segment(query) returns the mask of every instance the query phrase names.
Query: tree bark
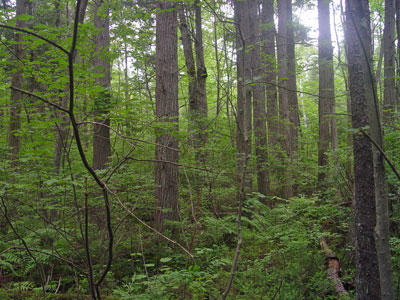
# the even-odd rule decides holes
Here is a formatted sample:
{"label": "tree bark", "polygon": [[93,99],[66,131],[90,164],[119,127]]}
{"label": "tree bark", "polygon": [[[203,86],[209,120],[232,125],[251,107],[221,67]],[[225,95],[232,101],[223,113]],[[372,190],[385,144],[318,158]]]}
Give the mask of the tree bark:
{"label": "tree bark", "polygon": [[[373,151],[375,182],[376,222],[377,222],[375,230],[376,244],[379,268],[381,291],[382,299],[394,300],[393,276],[392,272],[390,244],[389,245],[390,233],[389,204],[386,177],[385,164],[383,154],[374,146]],[[395,4],[393,0],[385,0],[385,16],[384,39],[384,110],[383,119],[385,124],[390,124],[394,118],[396,93],[395,86],[395,63],[394,54]],[[371,74],[372,83],[372,87],[368,92],[371,96],[368,97],[368,102],[370,114],[370,136],[382,150],[384,149],[383,132],[381,125],[378,101],[376,90],[376,85]],[[368,62],[372,67],[372,58]]]}
{"label": "tree bark", "polygon": [[[21,137],[17,134],[21,127],[21,121],[20,117],[21,109],[21,102],[23,99],[23,94],[11,88],[11,104],[9,126],[9,133],[8,144],[10,148],[10,158],[15,166],[18,162],[18,156],[20,149]],[[14,40],[16,43],[14,46],[14,52],[16,59],[17,72],[12,74],[11,85],[16,88],[21,89],[23,80],[22,75],[22,69],[18,68],[20,63],[18,60],[22,59],[24,55],[23,47],[21,43],[22,37],[20,33],[15,33]],[[26,0],[16,0],[16,15],[17,17],[21,15],[26,14]],[[25,26],[25,22],[21,20],[16,20],[16,26],[22,28]]]}
{"label": "tree bark", "polygon": [[96,78],[96,84],[102,89],[95,98],[95,120],[93,142],[93,169],[104,169],[107,165],[111,153],[110,130],[110,121],[108,114],[110,109],[111,93],[111,68],[109,55],[110,39],[110,34],[109,30],[110,22],[109,15],[108,0],[102,0],[94,3],[94,25],[98,32],[95,36],[94,39],[96,45],[94,62],[95,74],[101,74],[101,76]]}
{"label": "tree bark", "polygon": [[[251,135],[252,123],[251,100],[251,89],[248,84],[251,80],[251,63],[249,39],[250,31],[248,13],[248,1],[239,1],[235,0],[234,5],[235,12],[236,34],[237,62],[237,130],[236,138],[237,150],[237,170],[238,178],[240,178],[243,171],[243,162],[251,153]],[[252,186],[251,176],[246,176],[246,192],[250,191]],[[248,173],[250,168],[246,169]]]}
{"label": "tree bark", "polygon": [[[261,67],[260,44],[259,26],[258,5],[256,0],[248,0],[249,11],[248,15],[249,21],[250,37],[249,41],[251,46],[251,52],[250,50],[252,69],[252,81],[253,109],[253,123],[255,142],[255,149],[257,169],[257,182],[258,192],[263,195],[268,196],[270,187],[269,185],[268,160],[267,146],[266,123],[266,99],[265,86],[263,83],[263,71]],[[265,198],[260,197],[260,201],[265,202]]]}
{"label": "tree bark", "polygon": [[173,228],[164,223],[167,220],[178,220],[178,198],[179,194],[178,183],[178,140],[175,135],[178,130],[178,118],[179,114],[178,97],[178,64],[177,41],[177,15],[174,3],[166,0],[161,0],[158,5],[159,11],[156,17],[156,117],[160,123],[165,123],[165,128],[157,128],[156,146],[155,157],[156,161],[155,168],[155,176],[157,207],[155,216],[156,228],[162,232],[168,227],[174,232]]}
{"label": "tree bark", "polygon": [[[368,138],[360,134],[354,134],[353,138],[354,168],[354,202],[356,246],[356,299],[363,300],[381,300],[378,260],[375,246],[374,229],[376,225],[375,191],[374,184],[374,173],[372,147]],[[348,68],[351,100],[352,122],[353,128],[362,128],[370,125],[368,107],[368,97],[372,97],[369,93],[372,89],[370,73],[368,65],[371,61],[371,44],[369,6],[368,0],[355,1],[346,0],[346,35],[348,62]]]}
{"label": "tree bark", "polygon": [[267,108],[268,138],[270,153],[274,153],[274,150],[278,142],[279,131],[277,97],[277,83],[275,45],[275,32],[274,9],[274,0],[263,0],[262,5],[262,21],[263,27],[261,36],[264,38],[262,51],[265,58],[263,65],[265,66],[265,72],[264,70],[266,86]]}
{"label": "tree bark", "polygon": [[293,189],[290,180],[290,161],[292,157],[292,140],[290,127],[289,104],[289,91],[290,87],[289,82],[289,75],[288,62],[289,58],[288,49],[289,40],[288,35],[289,20],[288,9],[290,0],[278,0],[278,33],[277,42],[278,74],[279,110],[279,119],[280,133],[279,138],[282,151],[279,168],[280,188],[281,186],[280,196],[287,199],[293,196]]}
{"label": "tree bark", "polygon": [[329,144],[331,140],[331,136],[330,132],[334,134],[331,126],[330,118],[332,118],[331,114],[334,106],[334,81],[333,58],[333,49],[331,40],[330,23],[330,10],[329,8],[330,2],[325,0],[318,0],[318,10],[319,32],[318,48],[319,58],[319,104],[318,108],[319,114],[318,167],[319,165],[318,177],[318,184],[320,188],[324,188],[326,184],[325,180],[328,164],[328,158]]}
{"label": "tree bark", "polygon": [[293,158],[297,155],[298,147],[298,139],[300,124],[298,105],[297,93],[296,72],[295,42],[294,39],[294,28],[292,12],[292,0],[286,0],[287,20],[287,63],[287,67],[288,75],[287,79],[288,83],[288,98],[289,114],[290,128],[289,126],[290,134],[290,140],[289,142],[290,146],[291,158]]}
{"label": "tree bark", "polygon": [[[197,77],[198,110],[198,116],[199,126],[198,138],[199,148],[203,147],[207,142],[208,137],[206,129],[207,121],[207,99],[206,86],[207,70],[205,65],[204,54],[203,38],[202,27],[202,13],[200,0],[195,0],[194,4],[195,16],[195,51],[196,55]],[[197,160],[204,162],[205,156],[204,151],[200,151],[198,154]]]}
{"label": "tree bark", "polygon": [[396,98],[395,75],[395,7],[395,0],[385,0],[385,15],[383,41],[384,51],[384,93],[383,120],[385,125],[390,124],[394,117],[395,109]]}

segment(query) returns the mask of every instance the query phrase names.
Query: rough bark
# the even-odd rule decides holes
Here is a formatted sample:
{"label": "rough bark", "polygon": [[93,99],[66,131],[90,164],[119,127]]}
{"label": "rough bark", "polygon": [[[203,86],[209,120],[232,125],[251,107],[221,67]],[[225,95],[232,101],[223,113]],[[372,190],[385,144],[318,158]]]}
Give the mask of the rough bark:
{"label": "rough bark", "polygon": [[[374,229],[376,225],[376,216],[373,160],[372,147],[368,138],[360,134],[354,134],[353,138],[354,168],[354,199],[356,258],[356,299],[369,300],[381,300],[378,260],[375,246]],[[371,89],[371,81],[368,66],[371,55],[371,44],[369,10],[368,0],[356,1],[346,0],[346,35],[348,62],[349,84],[351,100],[352,122],[353,128],[362,128],[370,125],[368,107],[368,93]]]}
{"label": "rough bark", "polygon": [[[202,26],[202,15],[200,2],[196,0],[194,4],[195,22],[195,30],[193,34],[189,29],[189,27],[185,13],[188,9],[181,8],[179,11],[180,27],[186,67],[189,80],[189,84],[188,88],[189,92],[189,114],[192,124],[192,128],[191,129],[193,132],[190,137],[192,144],[196,151],[196,160],[204,163],[205,153],[201,149],[206,143],[208,138],[206,130],[207,122],[207,101],[206,86],[207,70],[205,66],[203,49]],[[194,41],[195,57],[193,54],[193,43]]]}
{"label": "rough bark", "polygon": [[[195,51],[196,55],[197,77],[198,110],[198,116],[199,126],[198,138],[199,148],[205,145],[208,138],[206,130],[207,120],[207,97],[206,88],[207,70],[205,65],[204,54],[203,38],[202,23],[202,12],[200,0],[195,0],[194,4],[195,16]],[[204,152],[198,154],[197,160],[204,161]]]}
{"label": "rough bark", "polygon": [[[395,18],[396,24],[396,30],[397,34],[396,38],[397,42],[397,50],[396,48],[397,56],[397,68],[396,73],[397,77],[398,78],[400,77],[400,0],[395,0],[396,20]],[[399,99],[400,91],[400,81],[397,79],[395,85],[396,83],[396,97],[397,111],[400,111],[400,103]]]}
{"label": "rough bark", "polygon": [[188,26],[185,13],[185,10],[182,6],[179,10],[179,16],[181,36],[182,43],[187,75],[188,75],[188,86],[189,108],[189,114],[193,110],[198,106],[197,91],[196,68],[195,61],[193,53],[193,45],[191,33]]}
{"label": "rough bark", "polygon": [[322,0],[318,0],[318,10],[319,32],[318,46],[319,60],[319,104],[318,108],[319,114],[319,129],[318,152],[318,164],[319,168],[318,177],[318,184],[320,188],[324,188],[328,161],[328,156],[329,146],[331,139],[331,131],[333,135],[333,130],[330,120],[333,116],[330,115],[334,106],[334,81],[333,58],[333,49],[331,40],[330,23],[330,8],[329,10],[330,1]]}
{"label": "rough bark", "polygon": [[111,85],[111,68],[109,55],[110,37],[109,27],[110,23],[109,15],[108,0],[102,0],[94,3],[94,25],[98,32],[95,36],[94,39],[96,45],[94,62],[95,74],[101,74],[101,76],[96,78],[96,84],[103,89],[95,98],[95,120],[93,140],[93,169],[104,169],[107,165],[111,153],[110,130],[110,120],[108,116],[111,97],[110,89]]}
{"label": "rough bark", "polygon": [[[393,276],[392,272],[390,244],[389,245],[390,233],[389,202],[386,178],[385,164],[383,154],[374,146],[373,151],[375,182],[375,197],[377,218],[375,232],[377,253],[378,259],[382,300],[394,300]],[[396,94],[395,83],[394,34],[395,14],[395,4],[393,0],[385,0],[385,7],[384,47],[384,121],[387,125],[393,120]],[[381,149],[384,149],[383,132],[381,125],[378,101],[375,83],[371,74],[370,78],[373,84],[368,92],[369,93],[368,102],[370,114],[370,136]],[[368,62],[372,65],[372,58]]]}
{"label": "rough bark", "polygon": [[178,97],[178,64],[177,41],[177,14],[175,9],[169,10],[175,6],[175,3],[165,0],[161,0],[158,6],[160,11],[157,13],[156,20],[156,117],[160,123],[165,123],[169,129],[163,128],[157,128],[156,146],[155,157],[156,161],[155,168],[155,176],[157,207],[155,217],[156,227],[159,231],[163,231],[168,228],[174,229],[166,224],[165,220],[178,220],[178,196],[179,192],[178,185],[178,140],[174,134],[178,129],[178,118],[179,114]]}
{"label": "rough bark", "polygon": [[289,80],[288,59],[289,61],[288,46],[289,41],[288,34],[289,19],[288,10],[290,0],[278,0],[278,28],[277,45],[278,71],[279,110],[279,124],[280,130],[279,140],[282,151],[284,155],[281,155],[281,164],[279,167],[280,188],[281,186],[280,196],[284,198],[289,198],[293,196],[293,189],[290,182],[289,167],[289,162],[292,157],[292,143],[289,114],[289,88],[290,90]]}
{"label": "rough bark", "polygon": [[[251,79],[251,63],[249,39],[250,31],[248,13],[248,1],[235,1],[234,4],[235,13],[236,33],[237,63],[237,127],[236,131],[237,157],[237,173],[239,179],[243,172],[242,168],[244,159],[251,154],[251,135],[252,123],[251,100],[251,87],[246,83],[249,83]],[[250,191],[252,185],[251,180],[251,176],[246,176],[246,191]],[[246,170],[249,171],[250,167]]]}
{"label": "rough bark", "polygon": [[383,119],[385,125],[390,123],[394,116],[395,110],[396,95],[395,78],[395,0],[385,0],[385,11],[384,32],[383,36],[384,56],[384,96],[383,100],[384,104]]}
{"label": "rough bark", "polygon": [[344,296],[348,296],[348,293],[343,284],[341,280],[339,275],[340,271],[340,261],[338,257],[336,255],[329,247],[327,243],[324,239],[320,239],[320,245],[325,254],[328,266],[328,276],[334,285],[335,290],[339,295]]}
{"label": "rough bark", "polygon": [[[13,162],[13,164],[17,164],[17,159],[20,149],[21,137],[17,134],[21,126],[21,121],[20,117],[21,107],[21,102],[23,99],[23,94],[13,89],[11,91],[11,104],[9,126],[9,133],[8,144],[10,148],[10,158]],[[20,33],[15,33],[14,39],[16,43],[14,46],[14,53],[16,60],[17,71],[12,74],[11,85],[16,88],[21,89],[23,81],[22,76],[22,69],[18,68],[19,64],[18,60],[22,59],[24,55],[23,47],[21,43],[22,37]],[[26,14],[26,0],[16,0],[16,16]],[[25,26],[25,22],[20,20],[16,20],[16,26],[21,28]]]}
{"label": "rough bark", "polygon": [[[250,50],[252,69],[252,83],[253,105],[253,123],[255,142],[255,149],[257,169],[257,182],[258,192],[266,196],[269,194],[269,182],[267,145],[266,124],[266,99],[265,86],[263,83],[263,71],[261,67],[261,53],[259,29],[259,22],[257,2],[256,0],[250,0],[248,4],[249,6],[249,12],[248,16],[249,20],[250,37],[249,41],[251,46],[251,52]],[[265,198],[260,198],[260,201],[264,201]]]}
{"label": "rough bark", "polygon": [[272,153],[278,143],[279,130],[278,118],[277,93],[277,83],[275,45],[275,32],[274,9],[274,0],[263,0],[262,5],[262,32],[261,36],[263,37],[262,57],[265,57],[263,62],[266,86],[267,108],[268,137],[268,141],[270,152]]}
{"label": "rough bark", "polygon": [[292,0],[286,0],[287,20],[287,67],[288,94],[289,118],[290,124],[289,130],[290,134],[290,138],[289,142],[290,146],[291,158],[295,157],[297,155],[298,147],[298,139],[300,124],[298,105],[297,93],[296,72],[295,44],[294,37],[294,28],[292,12]]}

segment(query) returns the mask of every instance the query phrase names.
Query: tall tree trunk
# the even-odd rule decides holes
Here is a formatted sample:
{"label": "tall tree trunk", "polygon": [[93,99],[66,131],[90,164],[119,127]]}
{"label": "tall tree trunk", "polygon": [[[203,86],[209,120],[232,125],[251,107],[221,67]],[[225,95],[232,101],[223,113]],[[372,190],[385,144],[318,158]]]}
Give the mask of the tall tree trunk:
{"label": "tall tree trunk", "polygon": [[293,158],[297,155],[298,147],[298,139],[300,124],[298,105],[297,93],[296,72],[295,44],[294,37],[294,28],[292,12],[292,0],[286,0],[287,20],[287,67],[288,75],[287,79],[288,83],[288,104],[289,108],[290,134],[290,146],[291,158]]}
{"label": "tall tree trunk", "polygon": [[[109,15],[108,0],[101,0],[96,2],[95,1],[94,18],[94,25],[98,32],[94,38],[96,46],[95,51],[94,66],[96,74],[100,74],[102,75],[96,78],[96,84],[102,89],[95,98],[95,120],[93,142],[93,169],[104,169],[107,165],[111,153],[110,130],[110,121],[108,114],[110,109],[111,91],[111,68],[109,55],[110,39],[110,35],[109,28],[110,24]],[[105,12],[101,12],[101,11],[106,5]]]}
{"label": "tall tree trunk", "polygon": [[[397,68],[396,72],[397,74],[397,78],[398,78],[400,77],[400,0],[395,0],[395,5],[396,17],[395,22],[396,20],[396,30],[397,34],[396,38],[397,42]],[[396,92],[397,90],[396,97],[396,102],[397,110],[399,113],[400,109],[400,96],[399,98],[400,92],[400,81],[399,79],[397,79],[396,86]]]}
{"label": "tall tree trunk", "polygon": [[280,188],[281,186],[280,196],[287,199],[293,196],[293,190],[291,185],[289,172],[290,172],[289,162],[292,157],[292,144],[291,131],[289,126],[290,122],[289,115],[289,88],[290,90],[289,80],[288,59],[289,61],[288,48],[289,41],[288,34],[289,21],[288,10],[290,0],[278,0],[278,30],[277,43],[278,73],[279,110],[280,132],[279,138],[282,151],[286,156],[283,155],[280,160],[281,164],[279,167]]}
{"label": "tall tree trunk", "polygon": [[[389,245],[390,233],[389,202],[388,196],[384,158],[381,152],[374,145],[373,150],[375,181],[375,197],[377,218],[375,231],[376,239],[376,244],[378,259],[382,299],[394,300],[393,276],[392,272],[390,244]],[[395,54],[394,50],[395,30],[395,5],[394,0],[385,0],[385,17],[384,40],[384,121],[387,125],[393,120],[395,109],[395,100],[396,96],[395,83]],[[381,125],[378,101],[376,90],[376,86],[373,84],[368,93],[373,96],[368,96],[368,102],[370,113],[370,133],[371,137],[381,149],[384,149],[383,132]],[[370,67],[372,63],[371,57],[369,61]]]}
{"label": "tall tree trunk", "polygon": [[383,41],[384,51],[384,103],[383,120],[385,125],[390,123],[394,118],[396,98],[395,77],[395,0],[385,0],[385,15]]}
{"label": "tall tree trunk", "polygon": [[[206,143],[208,138],[206,130],[207,120],[207,101],[206,86],[207,70],[205,65],[204,56],[203,36],[202,29],[202,13],[200,0],[195,0],[194,4],[195,16],[195,49],[196,57],[197,75],[197,83],[198,105],[199,105],[198,110],[199,132],[198,131],[199,148],[204,146]],[[205,158],[204,151],[199,151],[197,159],[203,162]]]}
{"label": "tall tree trunk", "polygon": [[174,3],[166,0],[161,0],[159,3],[160,12],[157,13],[156,20],[156,116],[159,122],[166,124],[170,129],[161,128],[157,129],[156,145],[155,159],[156,157],[155,172],[155,176],[157,207],[155,216],[156,228],[160,231],[164,231],[167,226],[164,220],[178,220],[178,196],[179,192],[178,185],[178,140],[175,135],[178,128],[178,118],[179,114],[178,97],[178,64],[177,41],[177,15]]}
{"label": "tall tree trunk", "polygon": [[333,58],[333,49],[331,40],[330,23],[330,18],[329,1],[323,0],[318,0],[319,39],[318,41],[319,57],[319,121],[318,164],[319,168],[318,177],[318,184],[321,189],[325,186],[326,173],[328,164],[327,154],[329,149],[329,144],[331,140],[330,133],[330,129],[333,136],[333,129],[331,127],[330,118],[334,117],[330,115],[334,106],[334,81]]}
{"label": "tall tree trunk", "polygon": [[[374,184],[373,156],[371,143],[365,135],[354,134],[353,139],[354,163],[354,197],[356,248],[356,299],[363,300],[381,300],[378,260],[375,246],[374,229],[376,225],[375,191]],[[367,0],[356,1],[346,0],[346,35],[348,62],[348,69],[350,86],[352,121],[353,128],[362,128],[370,125],[368,107],[368,97],[374,97],[368,93],[372,90],[371,72],[369,63],[371,63],[371,39],[370,28],[369,5]]]}
{"label": "tall tree trunk", "polygon": [[[268,164],[266,125],[266,99],[265,86],[263,83],[263,69],[261,68],[260,43],[259,26],[258,7],[257,0],[248,0],[249,12],[247,17],[249,18],[250,39],[249,40],[251,47],[252,81],[253,105],[253,124],[255,140],[255,149],[257,168],[257,184],[259,193],[266,196],[269,194],[269,176],[267,162]],[[260,201],[264,201],[264,198],[260,198]]]}
{"label": "tall tree trunk", "polygon": [[[251,97],[251,89],[248,84],[251,79],[251,63],[249,39],[250,34],[249,19],[246,15],[248,15],[248,1],[239,1],[235,0],[234,4],[235,12],[236,34],[237,62],[237,132],[236,136],[237,150],[237,173],[239,178],[244,171],[243,169],[244,161],[251,153],[251,130],[252,126]],[[251,190],[252,183],[251,180],[251,176],[246,176],[246,192]],[[247,168],[247,172],[251,169]]]}
{"label": "tall tree trunk", "polygon": [[277,83],[275,45],[275,32],[274,9],[274,0],[263,0],[262,5],[262,21],[263,27],[261,36],[264,38],[262,51],[265,58],[264,64],[265,66],[265,79],[266,85],[267,107],[268,138],[270,153],[275,153],[273,151],[278,143],[279,129],[278,119],[277,92]]}
{"label": "tall tree trunk", "polygon": [[[17,164],[17,159],[20,149],[21,138],[17,133],[21,127],[20,111],[21,113],[21,102],[23,99],[23,94],[13,89],[11,91],[11,104],[9,126],[9,135],[8,144],[10,148],[10,158],[13,162],[13,164]],[[15,33],[14,39],[16,43],[14,46],[14,52],[16,59],[17,66],[20,64],[17,61],[23,58],[24,54],[23,47],[21,43],[22,39],[21,34]],[[16,72],[12,74],[11,84],[13,87],[21,89],[23,81],[22,76],[22,69],[18,68]],[[16,0],[16,17],[21,15],[26,14],[26,4],[25,0]],[[16,23],[17,27],[23,28],[25,26],[25,22],[21,20],[17,20]]]}

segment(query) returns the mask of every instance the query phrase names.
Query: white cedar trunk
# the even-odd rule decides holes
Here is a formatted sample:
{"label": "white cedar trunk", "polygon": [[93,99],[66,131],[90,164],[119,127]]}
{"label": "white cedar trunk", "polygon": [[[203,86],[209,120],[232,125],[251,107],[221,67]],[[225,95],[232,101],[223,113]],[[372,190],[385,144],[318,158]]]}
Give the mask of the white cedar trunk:
{"label": "white cedar trunk", "polygon": [[[263,73],[264,71],[261,66],[261,58],[260,53],[261,49],[260,44],[258,7],[256,0],[249,0],[248,3],[249,8],[247,16],[249,18],[250,36],[249,40],[251,45],[250,51],[251,59],[252,78],[253,110],[253,123],[255,142],[255,149],[257,168],[257,184],[258,192],[266,196],[269,194],[269,181],[267,147],[266,122],[266,99],[265,86],[263,83]],[[259,200],[265,202],[264,197]]]}
{"label": "white cedar trunk", "polygon": [[175,7],[175,3],[165,0],[161,0],[159,3],[160,12],[157,13],[156,20],[156,115],[158,122],[165,123],[167,128],[157,128],[155,159],[155,176],[157,207],[155,218],[156,226],[157,230],[162,231],[169,227],[176,235],[177,230],[165,223],[166,220],[178,220],[179,199],[178,176],[178,140],[175,134],[178,130],[178,118],[179,114],[178,97],[178,64],[177,41],[177,16],[176,9],[170,10]]}

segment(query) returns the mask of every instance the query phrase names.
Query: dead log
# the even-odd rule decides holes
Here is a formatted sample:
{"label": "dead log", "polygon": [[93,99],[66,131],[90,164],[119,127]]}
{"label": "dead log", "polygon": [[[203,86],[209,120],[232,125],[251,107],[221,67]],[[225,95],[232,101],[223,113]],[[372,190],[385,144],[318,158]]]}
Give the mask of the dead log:
{"label": "dead log", "polygon": [[323,238],[320,240],[320,244],[321,248],[324,252],[328,267],[328,275],[329,279],[333,282],[335,290],[338,294],[344,296],[348,296],[348,293],[340,279],[339,273],[340,269],[340,261],[338,257],[336,255],[329,247],[325,240]]}

